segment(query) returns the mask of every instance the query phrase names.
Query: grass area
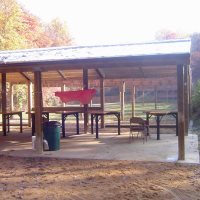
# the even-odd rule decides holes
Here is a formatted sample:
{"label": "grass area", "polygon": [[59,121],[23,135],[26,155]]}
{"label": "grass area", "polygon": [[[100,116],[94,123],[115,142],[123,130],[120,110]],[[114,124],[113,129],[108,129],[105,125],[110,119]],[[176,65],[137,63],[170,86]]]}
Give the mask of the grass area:
{"label": "grass area", "polygon": [[[143,112],[149,110],[154,110],[155,108],[155,104],[153,103],[144,103],[146,104],[140,103],[136,103],[135,110],[135,115],[140,117],[145,118],[146,116],[147,115]],[[157,109],[172,110],[176,110],[177,108],[176,104],[174,103],[161,103],[157,104]],[[121,111],[120,104],[118,103],[107,103],[105,106],[105,110],[110,110]],[[130,102],[129,104],[125,104],[125,120],[129,120],[132,115],[132,106]]]}
{"label": "grass area", "polygon": [[[150,110],[154,110],[155,108],[155,103],[136,103],[135,108],[135,115],[140,117],[145,118],[146,116],[144,112],[145,111]],[[158,103],[157,105],[157,109],[176,110],[176,103],[174,102],[170,103]],[[119,101],[118,103],[106,103],[105,106],[105,110],[114,111],[121,111],[120,105]],[[130,103],[126,103],[125,106],[125,120],[129,120],[132,115],[132,104]],[[61,120],[61,118],[60,114],[55,114],[51,113],[50,115],[50,119],[53,120]],[[114,116],[106,116],[106,119],[111,120],[116,120]],[[26,120],[28,119],[28,116],[25,111],[23,114],[23,119]],[[73,116],[69,116],[68,119],[74,120],[74,118]],[[14,119],[18,120],[19,118],[20,117],[14,116],[13,120]],[[97,105],[93,104],[94,108],[95,107],[100,105]]]}

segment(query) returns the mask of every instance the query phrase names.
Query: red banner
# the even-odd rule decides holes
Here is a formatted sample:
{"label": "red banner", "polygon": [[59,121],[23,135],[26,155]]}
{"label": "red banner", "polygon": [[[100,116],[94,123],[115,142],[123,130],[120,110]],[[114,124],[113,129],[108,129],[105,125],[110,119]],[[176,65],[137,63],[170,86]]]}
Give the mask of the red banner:
{"label": "red banner", "polygon": [[71,91],[58,92],[55,92],[55,96],[59,97],[60,98],[62,102],[66,103],[72,101],[79,101],[83,104],[89,104],[91,100],[94,96],[96,94],[96,90],[94,89],[89,89],[85,90]]}

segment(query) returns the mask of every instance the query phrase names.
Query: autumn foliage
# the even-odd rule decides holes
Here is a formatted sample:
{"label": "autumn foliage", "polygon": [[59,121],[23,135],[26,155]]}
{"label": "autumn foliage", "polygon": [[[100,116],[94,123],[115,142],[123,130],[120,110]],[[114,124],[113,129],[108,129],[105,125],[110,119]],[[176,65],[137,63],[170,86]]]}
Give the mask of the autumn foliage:
{"label": "autumn foliage", "polygon": [[[69,34],[66,23],[61,21],[60,19],[53,19],[50,23],[46,23],[42,22],[39,18],[35,16],[26,10],[15,0],[0,0],[0,50],[13,50],[17,49],[38,48],[47,47],[66,46],[72,44],[72,40]],[[14,109],[19,110],[25,110],[27,107],[27,89],[26,85],[14,85]],[[46,97],[45,102],[46,104],[51,105],[55,104],[54,99],[52,101],[52,93],[49,95],[44,89],[45,97]]]}
{"label": "autumn foliage", "polygon": [[26,10],[15,0],[1,0],[0,3],[0,50],[11,50],[15,49],[36,48],[56,46],[63,46],[72,44],[72,40],[69,34],[67,27],[65,23],[58,19],[54,19],[49,23],[44,23],[37,17],[32,14]]}

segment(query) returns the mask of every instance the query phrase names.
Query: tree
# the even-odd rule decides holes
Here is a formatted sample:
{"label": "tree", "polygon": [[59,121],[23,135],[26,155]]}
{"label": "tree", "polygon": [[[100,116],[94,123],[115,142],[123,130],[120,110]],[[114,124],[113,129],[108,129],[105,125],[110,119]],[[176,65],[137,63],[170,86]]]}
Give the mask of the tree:
{"label": "tree", "polygon": [[27,48],[34,48],[47,47],[56,46],[71,45],[72,41],[67,28],[66,23],[62,22],[58,19],[52,20],[49,24],[45,24],[40,21],[40,19],[24,9],[23,7],[18,4],[16,0],[1,0],[0,3],[0,50],[9,50]]}
{"label": "tree", "polygon": [[9,49],[16,49],[23,48],[27,45],[25,45],[25,40],[24,36],[19,33],[19,30],[21,30],[25,27],[24,26],[21,20],[21,15],[22,11],[18,3],[14,0],[1,0],[0,3],[0,49],[8,50]]}
{"label": "tree", "polygon": [[[66,24],[61,22],[59,19],[54,19],[51,23],[47,24],[42,23],[40,19],[24,9],[23,7],[18,4],[16,0],[1,0],[0,3],[0,50],[9,50],[31,48],[36,48],[45,47],[58,46],[69,45],[72,41],[69,35]],[[22,109],[26,104],[26,87],[23,85],[19,85],[14,88],[16,92],[14,95],[14,99],[17,100],[17,104],[15,104],[17,109]]]}
{"label": "tree", "polygon": [[53,19],[50,23],[46,25],[46,34],[51,40],[51,46],[53,47],[57,46],[70,45],[72,44],[72,40],[69,34],[66,23],[62,22],[57,18],[55,19]]}
{"label": "tree", "polygon": [[22,22],[25,28],[21,30],[20,29],[20,34],[24,35],[24,36],[26,40],[26,46],[29,48],[36,48],[47,47],[51,45],[51,40],[48,36],[45,31],[45,27],[42,23],[39,18],[33,15],[29,12],[25,10],[23,10],[22,17]]}

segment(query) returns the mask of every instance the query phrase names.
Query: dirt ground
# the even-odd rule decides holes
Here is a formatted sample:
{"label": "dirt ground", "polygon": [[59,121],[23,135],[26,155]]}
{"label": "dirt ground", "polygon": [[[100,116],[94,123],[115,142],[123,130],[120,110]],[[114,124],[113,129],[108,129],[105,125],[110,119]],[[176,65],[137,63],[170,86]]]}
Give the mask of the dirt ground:
{"label": "dirt ground", "polygon": [[0,199],[23,199],[60,200],[64,199],[69,200],[116,200],[128,200],[126,199],[135,200],[144,200],[148,199],[159,200],[200,200],[200,165],[169,163],[147,162],[123,161],[88,160],[75,160],[44,158],[20,158],[4,156],[0,156]]}

